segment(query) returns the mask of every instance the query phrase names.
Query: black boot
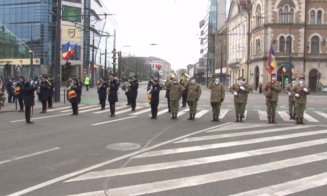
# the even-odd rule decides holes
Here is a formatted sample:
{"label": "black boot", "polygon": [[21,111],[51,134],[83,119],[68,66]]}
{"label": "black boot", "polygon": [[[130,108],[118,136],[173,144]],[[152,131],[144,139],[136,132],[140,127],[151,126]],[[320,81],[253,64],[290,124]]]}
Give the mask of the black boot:
{"label": "black boot", "polygon": [[240,116],[236,115],[236,121],[234,122],[239,122],[239,117]]}
{"label": "black boot", "polygon": [[216,115],[216,121],[219,122],[220,122],[219,117],[220,116]]}
{"label": "black boot", "polygon": [[269,115],[268,118],[268,124],[272,123],[271,117]]}
{"label": "black boot", "polygon": [[195,114],[193,112],[192,119],[193,120],[195,120]]}
{"label": "black boot", "polygon": [[189,114],[189,118],[186,120],[192,120],[193,116],[192,114]]}
{"label": "black boot", "polygon": [[300,124],[304,125],[305,124],[303,120],[303,117],[301,117],[300,120]]}
{"label": "black boot", "polygon": [[276,124],[275,117],[276,116],[272,116],[272,118],[271,123]]}
{"label": "black boot", "polygon": [[216,121],[216,115],[213,115],[213,119],[212,122]]}
{"label": "black boot", "polygon": [[300,119],[298,118],[295,119],[296,121],[295,125],[296,124],[300,124]]}
{"label": "black boot", "polygon": [[294,119],[293,118],[293,114],[292,113],[288,114],[290,115],[290,120]]}

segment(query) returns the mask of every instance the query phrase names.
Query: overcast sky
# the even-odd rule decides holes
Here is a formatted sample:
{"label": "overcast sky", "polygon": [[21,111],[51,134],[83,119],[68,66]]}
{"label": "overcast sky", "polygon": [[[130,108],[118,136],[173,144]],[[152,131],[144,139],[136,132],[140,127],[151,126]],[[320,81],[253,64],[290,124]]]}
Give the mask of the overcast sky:
{"label": "overcast sky", "polygon": [[[117,23],[117,36],[116,49],[122,51],[123,55],[142,56],[153,56],[161,58],[171,63],[173,69],[185,68],[189,64],[193,64],[197,62],[200,56],[199,21],[204,18],[208,0],[103,0],[109,10],[113,15]],[[158,44],[156,45],[149,45],[151,44]]]}

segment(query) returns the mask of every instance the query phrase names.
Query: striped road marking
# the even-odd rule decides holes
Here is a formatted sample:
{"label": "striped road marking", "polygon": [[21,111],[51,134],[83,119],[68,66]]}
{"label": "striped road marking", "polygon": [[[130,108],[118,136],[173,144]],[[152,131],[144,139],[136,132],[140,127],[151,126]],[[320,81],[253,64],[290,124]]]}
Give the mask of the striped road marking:
{"label": "striped road marking", "polygon": [[[115,113],[116,115],[129,112],[130,111],[132,110],[130,109],[124,109],[126,110],[122,110]],[[139,109],[143,107],[141,107],[137,107],[134,109]]]}
{"label": "striped road marking", "polygon": [[148,108],[143,110],[135,112],[134,112],[128,115],[133,115],[134,116],[145,113],[151,111],[151,108]]}
{"label": "striped road marking", "polygon": [[123,118],[112,120],[101,122],[93,124],[92,125],[92,126],[96,126],[100,125],[107,124],[111,123],[125,120],[137,117],[135,116],[131,116],[129,117]]}
{"label": "striped road marking", "polygon": [[161,115],[168,112],[168,109],[164,109],[164,110],[158,112],[157,116]]}
{"label": "striped road marking", "polygon": [[179,117],[183,115],[187,112],[188,112],[189,109],[185,109],[183,110],[179,112],[178,111],[177,117]]}
{"label": "striped road marking", "polygon": [[226,109],[222,109],[220,112],[219,119],[223,119],[230,110]]}
{"label": "striped road marking", "polygon": [[[107,109],[95,112],[92,113],[96,114],[99,114],[109,112],[109,108],[107,108]],[[117,110],[127,107],[128,106],[119,106],[121,107],[116,107],[116,111]]]}
{"label": "striped road marking", "polygon": [[200,118],[205,115],[205,114],[209,112],[209,110],[201,110],[200,112],[196,113],[195,118]]}
{"label": "striped road marking", "polygon": [[224,130],[224,131],[228,130],[232,130],[249,129],[261,127],[268,127],[273,125],[267,124],[246,124],[246,126],[243,124],[238,123],[234,123],[232,124],[224,127],[218,128],[220,129],[215,129],[207,131],[208,132],[219,132]]}
{"label": "striped road marking", "polygon": [[[97,105],[91,105],[89,106],[85,106],[79,107],[79,110],[91,108],[98,107]],[[63,113],[66,112],[71,112],[72,111],[70,108],[69,110],[65,110],[59,111]]]}
{"label": "striped road marking", "polygon": [[278,113],[284,121],[292,121],[294,120],[291,120],[289,114],[285,111],[278,111]]}
{"label": "striped road marking", "polygon": [[266,111],[259,110],[258,112],[259,116],[259,119],[262,120],[267,120],[267,115]]}
{"label": "striped road marking", "polygon": [[319,122],[319,121],[309,115],[305,112],[303,116],[305,120],[309,121],[310,122]]}
{"label": "striped road marking", "polygon": [[317,111],[314,112],[321,116],[325,118],[327,118],[327,114],[323,112]]}
{"label": "striped road marking", "polygon": [[[68,107],[63,107],[52,109],[47,110],[47,112],[60,111],[58,110],[69,109],[72,107],[70,106],[66,106]],[[81,104],[81,105],[78,106],[85,106]]]}

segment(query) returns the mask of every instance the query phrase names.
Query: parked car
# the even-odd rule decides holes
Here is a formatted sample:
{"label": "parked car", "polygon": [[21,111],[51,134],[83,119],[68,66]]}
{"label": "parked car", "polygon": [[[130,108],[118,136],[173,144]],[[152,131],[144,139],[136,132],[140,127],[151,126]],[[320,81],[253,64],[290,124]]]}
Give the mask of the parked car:
{"label": "parked car", "polygon": [[327,86],[322,86],[322,90],[321,88],[322,93],[326,93],[327,95]]}

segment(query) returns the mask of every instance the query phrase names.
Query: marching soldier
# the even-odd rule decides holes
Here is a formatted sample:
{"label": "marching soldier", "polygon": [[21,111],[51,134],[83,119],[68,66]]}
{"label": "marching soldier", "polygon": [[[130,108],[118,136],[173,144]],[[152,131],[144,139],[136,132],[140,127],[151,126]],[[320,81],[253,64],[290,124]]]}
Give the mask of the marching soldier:
{"label": "marching soldier", "polygon": [[17,84],[15,86],[15,94],[16,98],[18,101],[20,108],[19,112],[23,112],[24,110],[23,94],[21,93],[22,89],[23,85],[24,87],[25,82],[25,78],[21,76],[19,78],[19,82],[17,82]]}
{"label": "marching soldier", "polygon": [[212,121],[217,121],[219,122],[220,109],[221,105],[224,100],[225,96],[225,90],[224,86],[220,83],[220,81],[218,77],[216,77],[213,83],[209,84],[208,88],[212,90],[211,91],[210,102],[212,107],[213,119]]}
{"label": "marching soldier", "polygon": [[287,94],[288,92],[289,101],[288,99],[289,105],[289,110],[290,120],[295,120],[295,97],[293,93],[292,92],[292,88],[296,86],[296,78],[292,78],[292,82],[286,89]]}
{"label": "marching soldier", "polygon": [[182,96],[182,107],[186,107],[187,97],[188,90],[189,80],[189,76],[188,76],[184,73],[182,73],[181,76],[180,83],[184,88]]}
{"label": "marching soldier", "polygon": [[187,94],[187,102],[189,106],[189,115],[190,115],[188,119],[186,120],[195,120],[195,116],[197,108],[197,103],[201,95],[201,87],[198,83],[197,85],[194,77],[192,77],[188,85]]}
{"label": "marching soldier", "polygon": [[72,84],[70,86],[67,90],[68,90],[68,97],[70,104],[71,102],[72,107],[72,111],[73,111],[72,115],[78,115],[78,104],[80,103],[81,97],[81,86],[78,84],[78,80],[75,78],[72,79]]}
{"label": "marching soldier", "polygon": [[275,119],[276,109],[278,101],[278,96],[282,89],[280,84],[281,83],[277,81],[276,74],[272,74],[271,77],[271,82],[267,82],[263,89],[263,92],[266,98],[267,114],[268,119],[268,123],[276,123]]}
{"label": "marching soldier", "polygon": [[168,112],[171,112],[170,99],[169,94],[170,96],[170,89],[169,87],[173,80],[176,78],[174,73],[172,72],[170,72],[165,83],[166,90],[165,97],[167,98]]}
{"label": "marching soldier", "polygon": [[42,111],[39,113],[46,113],[47,109],[47,102],[48,96],[48,92],[50,88],[50,84],[49,83],[44,76],[41,79],[41,81],[38,87],[37,93],[42,104]]}
{"label": "marching soldier", "polygon": [[152,85],[148,91],[150,95],[150,100],[149,100],[151,107],[151,116],[153,116],[149,119],[157,119],[157,115],[158,111],[160,89],[159,81],[157,79],[153,79],[153,81]]}
{"label": "marching soldier", "polygon": [[115,74],[111,74],[108,88],[108,98],[110,109],[110,117],[114,117],[115,115],[115,105],[117,101],[118,103],[118,94],[119,84]]}
{"label": "marching soldier", "polygon": [[172,82],[169,82],[166,87],[170,89],[169,92],[170,103],[172,115],[171,119],[177,119],[177,115],[179,108],[179,101],[183,93],[184,87],[181,85],[179,83],[177,79],[178,78],[174,78]]}
{"label": "marching soldier", "polygon": [[130,87],[129,94],[131,102],[132,111],[135,111],[136,105],[136,101],[138,93],[138,89],[139,85],[138,83],[137,76],[133,76],[131,81],[130,83]]}
{"label": "marching soldier", "polygon": [[108,83],[106,81],[102,81],[97,85],[99,101],[101,106],[101,110],[104,110],[105,109],[107,94]]}
{"label": "marching soldier", "polygon": [[249,86],[245,83],[245,79],[243,77],[239,77],[238,79],[238,83],[233,85],[230,89],[230,92],[233,93],[234,97],[234,104],[236,116],[236,122],[243,122],[244,115],[245,111],[245,108],[247,103],[247,99],[249,91]]}
{"label": "marching soldier", "polygon": [[33,113],[33,107],[35,104],[35,98],[34,93],[37,88],[36,86],[36,82],[30,82],[32,83],[27,82],[23,82],[25,83],[22,83],[21,93],[20,94],[24,102],[25,108],[25,119],[27,124],[31,124],[35,123],[31,121],[31,117]]}
{"label": "marching soldier", "polygon": [[299,78],[299,84],[293,87],[292,90],[291,90],[295,97],[295,114],[296,124],[304,124],[303,119],[304,109],[305,111],[307,99],[307,95],[310,94],[309,90],[307,86],[304,82],[304,77],[300,77],[302,78]]}

